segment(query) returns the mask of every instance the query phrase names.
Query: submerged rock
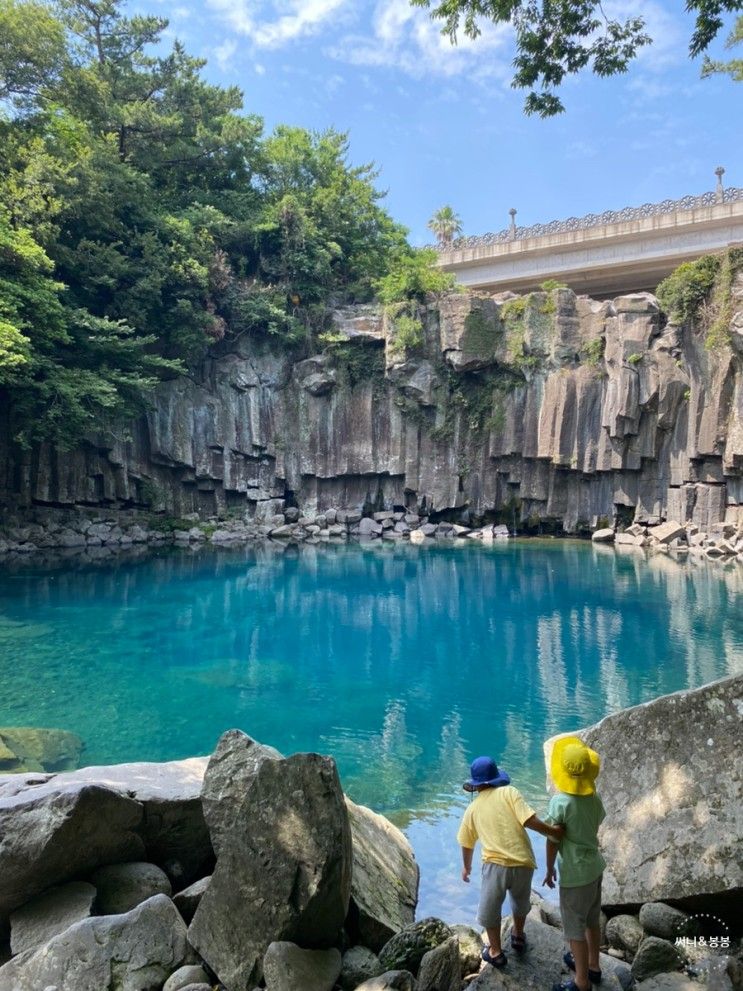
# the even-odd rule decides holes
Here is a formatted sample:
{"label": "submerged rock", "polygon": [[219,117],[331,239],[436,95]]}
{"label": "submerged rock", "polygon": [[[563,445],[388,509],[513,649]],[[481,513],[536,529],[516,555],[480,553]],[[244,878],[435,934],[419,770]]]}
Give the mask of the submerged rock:
{"label": "submerged rock", "polygon": [[78,766],[81,753],[84,745],[80,737],[73,733],[57,729],[31,728],[19,727],[17,728],[0,728],[0,773],[44,771],[51,772],[71,770]]}

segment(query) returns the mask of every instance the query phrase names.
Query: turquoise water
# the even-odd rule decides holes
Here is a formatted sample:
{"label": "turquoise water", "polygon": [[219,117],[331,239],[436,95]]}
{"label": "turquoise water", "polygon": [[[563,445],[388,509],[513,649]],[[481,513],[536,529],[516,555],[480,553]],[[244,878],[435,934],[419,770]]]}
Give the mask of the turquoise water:
{"label": "turquoise water", "polygon": [[354,799],[387,813],[407,830],[422,866],[421,913],[471,920],[477,890],[460,884],[454,835],[464,799],[461,785],[472,757],[490,752],[539,810],[545,809],[541,742],[552,734],[590,724],[608,713],[655,696],[743,670],[743,573],[714,564],[681,565],[666,557],[646,558],[570,541],[518,541],[492,546],[411,547],[382,545],[180,550],[162,549],[135,560],[124,556],[93,564],[77,559],[43,567],[27,561],[0,571],[0,725],[36,725],[72,729],[85,740],[85,764],[172,759],[211,751],[222,730],[236,726],[283,751],[317,750],[335,755],[345,789]]}

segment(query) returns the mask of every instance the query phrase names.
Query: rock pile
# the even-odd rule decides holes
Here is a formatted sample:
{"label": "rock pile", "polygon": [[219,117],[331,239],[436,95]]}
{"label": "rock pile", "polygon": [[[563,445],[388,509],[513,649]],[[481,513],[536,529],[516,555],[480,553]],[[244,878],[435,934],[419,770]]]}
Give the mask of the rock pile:
{"label": "rock pile", "polygon": [[667,553],[672,552],[678,555],[703,555],[709,558],[737,559],[743,563],[743,517],[736,517],[736,522],[712,524],[708,532],[701,531],[697,525],[690,522],[683,524],[673,520],[652,526],[636,523],[619,532],[611,528],[603,528],[594,532],[591,539],[596,543],[613,543],[618,546],[644,548],[650,551]]}

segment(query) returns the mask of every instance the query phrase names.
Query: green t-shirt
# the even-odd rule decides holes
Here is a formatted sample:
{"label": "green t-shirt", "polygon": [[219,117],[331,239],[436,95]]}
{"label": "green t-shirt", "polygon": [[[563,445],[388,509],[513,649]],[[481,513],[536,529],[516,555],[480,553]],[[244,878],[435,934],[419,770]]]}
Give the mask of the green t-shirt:
{"label": "green t-shirt", "polygon": [[599,826],[605,817],[605,811],[599,795],[575,796],[560,792],[551,797],[546,818],[547,823],[565,825],[566,833],[558,846],[557,865],[560,887],[577,887],[590,883],[600,876],[607,864],[599,851],[597,835]]}

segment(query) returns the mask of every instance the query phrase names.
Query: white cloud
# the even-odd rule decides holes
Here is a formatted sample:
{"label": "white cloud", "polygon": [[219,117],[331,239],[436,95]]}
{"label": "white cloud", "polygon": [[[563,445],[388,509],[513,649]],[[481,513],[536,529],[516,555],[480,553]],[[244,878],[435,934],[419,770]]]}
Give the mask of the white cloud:
{"label": "white cloud", "polygon": [[236,32],[249,38],[255,46],[268,49],[279,48],[289,42],[316,33],[321,30],[346,7],[350,6],[351,0],[262,0],[207,0],[209,7],[216,11]]}
{"label": "white cloud", "polygon": [[220,69],[225,70],[229,65],[231,60],[237,49],[237,44],[234,40],[228,39],[215,49],[215,57]]}
{"label": "white cloud", "polygon": [[476,39],[460,38],[458,45],[452,45],[448,37],[441,34],[440,23],[433,21],[426,11],[411,7],[409,0],[377,0],[371,22],[371,30],[365,34],[347,35],[326,50],[332,58],[362,66],[395,68],[416,78],[432,75],[451,77],[466,73],[476,80],[492,77],[504,78],[510,74],[510,57],[506,53],[512,34],[510,27],[483,23],[481,35]]}

